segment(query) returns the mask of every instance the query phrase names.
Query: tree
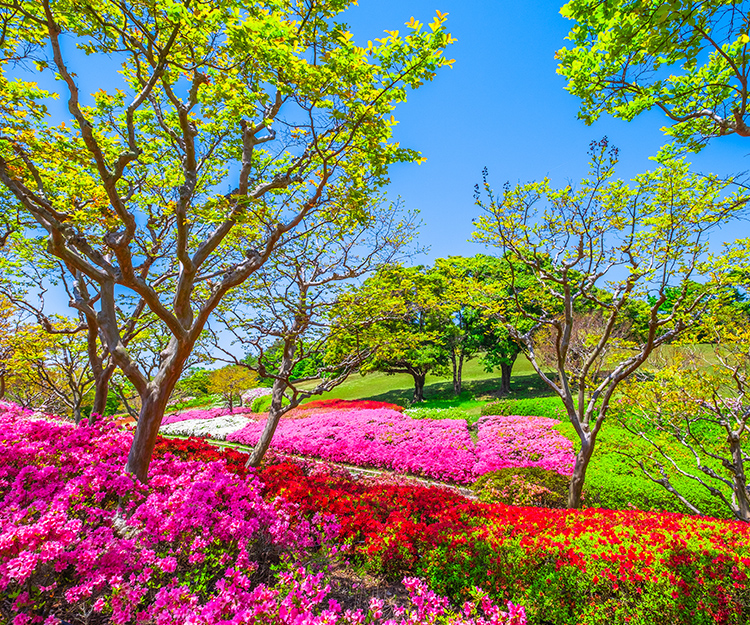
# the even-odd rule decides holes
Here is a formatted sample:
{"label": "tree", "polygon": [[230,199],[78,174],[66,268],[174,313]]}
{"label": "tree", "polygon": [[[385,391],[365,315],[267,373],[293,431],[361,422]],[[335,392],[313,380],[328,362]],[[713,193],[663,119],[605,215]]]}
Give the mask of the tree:
{"label": "tree", "polygon": [[475,344],[471,340],[472,331],[474,326],[471,304],[473,300],[472,295],[476,290],[471,273],[471,259],[460,257],[450,257],[446,259],[437,259],[434,266],[427,271],[436,283],[439,293],[437,301],[444,319],[443,328],[443,342],[447,350],[451,364],[454,396],[460,395],[462,388],[462,373],[464,362],[475,356]]}
{"label": "tree", "polygon": [[[454,395],[460,394],[462,386],[462,370],[464,362],[478,355],[486,370],[501,369],[501,394],[507,394],[510,389],[510,377],[513,365],[521,349],[508,334],[505,324],[496,319],[497,302],[502,300],[502,294],[507,293],[510,284],[509,273],[512,270],[519,274],[525,271],[525,267],[517,264],[511,268],[508,259],[479,254],[472,257],[451,257],[436,260],[429,273],[436,280],[439,291],[437,299],[444,330],[442,342],[447,349],[452,368]],[[516,281],[516,289],[522,298],[523,281],[519,275]],[[520,318],[515,321],[520,324],[526,323],[526,319]]]}
{"label": "tree", "polygon": [[[380,309],[373,301],[354,300],[347,287],[382,264],[406,254],[415,229],[414,214],[402,215],[398,206],[383,204],[376,200],[369,220],[361,223],[354,215],[348,220],[323,223],[312,233],[281,250],[240,289],[224,302],[218,314],[224,334],[228,331],[245,355],[243,359],[221,346],[220,333],[215,334],[215,349],[225,355],[224,359],[251,370],[262,378],[273,380],[269,415],[260,438],[248,460],[248,466],[258,466],[266,453],[281,417],[305,399],[331,390],[345,381],[372,353],[372,347],[362,344],[340,350],[334,347],[369,330],[377,322]],[[347,310],[346,317],[337,313],[343,309]],[[299,377],[306,370],[309,376]]]}
{"label": "tree", "polygon": [[703,147],[710,138],[732,134],[744,137],[750,136],[748,123],[748,75],[750,71],[750,3],[737,1],[649,0],[572,0],[563,6],[560,13],[577,22],[569,35],[574,47],[558,50],[559,72],[568,79],[568,90],[582,100],[579,117],[590,125],[604,112],[629,121],[639,114],[656,107],[663,111],[671,122],[664,132],[694,151]]}
{"label": "tree", "polygon": [[[691,492],[682,489],[672,478],[680,476],[700,485],[722,502],[736,519],[750,523],[750,491],[748,487],[748,429],[750,413],[747,403],[748,345],[745,330],[740,341],[723,345],[717,352],[718,364],[711,365],[702,358],[688,358],[680,354],[653,371],[650,379],[637,381],[625,387],[618,420],[624,427],[647,443],[653,451],[648,457],[632,457],[645,476],[674,495],[695,514],[704,514],[697,502],[691,500]],[[676,442],[679,452],[679,456],[674,450]]]}
{"label": "tree", "polygon": [[[243,2],[227,0],[198,5],[188,2],[155,3],[132,0],[117,4],[76,4],[47,0],[36,3],[0,0],[3,36],[0,40],[0,182],[12,195],[17,206],[46,235],[49,253],[62,261],[75,280],[74,292],[80,294],[82,284],[95,284],[96,299],[76,296],[75,305],[96,319],[108,353],[138,393],[142,406],[125,470],[145,482],[157,434],[169,398],[209,318],[226,295],[256,272],[280,247],[312,230],[320,219],[330,219],[329,200],[336,196],[339,216],[355,214],[366,221],[366,199],[384,183],[391,163],[419,160],[420,155],[391,141],[394,106],[448,62],[441,53],[451,39],[442,26],[446,16],[440,13],[428,28],[412,18],[404,35],[395,30],[365,48],[354,46],[350,32],[334,20],[351,2]],[[116,311],[131,315],[141,304],[162,323],[167,341],[152,376],[144,371],[123,340]],[[121,65],[119,74],[104,78],[91,98],[86,98],[78,78],[89,62],[81,54]],[[59,123],[50,121],[44,101],[58,94],[64,99],[71,117]],[[17,63],[37,72],[39,80],[8,80],[8,72]],[[42,81],[60,88],[54,95],[41,87]],[[80,52],[71,53],[62,40],[74,41]],[[115,78],[121,87],[107,91]]]}
{"label": "tree", "polygon": [[428,374],[441,375],[447,373],[450,356],[446,343],[445,328],[449,321],[441,305],[442,279],[422,266],[404,267],[397,263],[382,267],[346,298],[337,309],[337,322],[343,327],[357,327],[354,321],[366,305],[370,319],[378,319],[354,334],[341,333],[330,345],[332,354],[353,353],[364,350],[371,353],[360,368],[362,374],[378,370],[390,375],[402,373],[410,375],[414,381],[413,402],[424,401],[424,386]]}
{"label": "tree", "polygon": [[[84,403],[89,399],[94,388],[94,380],[88,365],[87,342],[85,337],[79,333],[55,332],[58,323],[64,331],[68,319],[53,318],[50,333],[37,325],[27,324],[19,330],[17,341],[24,346],[17,350],[13,362],[14,366],[21,365],[20,370],[25,371],[30,383],[39,390],[44,398],[44,407],[52,413],[63,414],[66,410],[77,424],[82,420]],[[106,407],[102,407],[100,415],[104,413]]]}
{"label": "tree", "polygon": [[[0,258],[0,269],[2,276],[0,283],[0,293],[20,311],[35,318],[37,323],[36,330],[51,335],[51,341],[65,342],[63,335],[70,337],[66,342],[70,345],[77,340],[72,335],[85,336],[85,363],[94,391],[88,423],[93,423],[96,417],[106,414],[111,380],[116,370],[116,365],[100,335],[99,321],[91,306],[99,297],[99,293],[90,293],[90,284],[81,276],[77,281],[67,272],[64,263],[46,253],[39,239],[25,237],[19,233],[14,233],[9,238]],[[149,325],[154,324],[157,319],[152,315],[146,315],[143,299],[129,313],[125,319],[118,309],[119,331],[123,345],[132,349],[134,343]],[[64,292],[76,311],[75,317],[66,320],[48,313],[45,304],[45,297],[50,286]],[[80,420],[80,405],[75,411],[77,424]]]}
{"label": "tree", "polygon": [[[486,255],[477,255],[468,260],[472,279],[468,284],[467,296],[471,304],[465,313],[467,326],[470,330],[467,337],[470,348],[480,354],[480,361],[489,373],[499,367],[501,373],[500,394],[507,395],[511,390],[510,383],[513,366],[522,350],[521,345],[515,341],[508,331],[506,324],[511,322],[519,333],[523,333],[531,328],[531,322],[525,315],[518,315],[514,309],[516,305],[521,305],[527,313],[539,313],[535,301],[527,299],[526,292],[535,282],[535,278],[525,265],[517,262],[509,255],[499,258]],[[506,302],[513,294],[513,306],[509,307]],[[552,311],[555,302],[547,302],[547,309]]]}
{"label": "tree", "polygon": [[209,388],[212,393],[219,394],[223,397],[230,411],[233,412],[234,400],[235,397],[239,397],[239,404],[242,405],[242,393],[247,390],[257,385],[258,376],[244,367],[238,365],[234,365],[211,371]]}
{"label": "tree", "polygon": [[[730,256],[708,265],[708,235],[743,210],[750,197],[745,193],[726,194],[729,183],[713,177],[691,174],[685,161],[673,158],[653,171],[639,175],[629,184],[613,179],[618,152],[604,141],[592,143],[590,175],[577,188],[552,189],[548,180],[504,188],[502,195],[495,197],[485,177],[484,196],[477,189],[477,201],[487,212],[478,220],[477,239],[496,245],[522,263],[535,275],[539,314],[531,314],[512,293],[509,304],[515,303],[516,313],[534,321],[529,331],[521,332],[511,323],[506,324],[512,337],[521,345],[535,370],[562,401],[580,442],[568,498],[568,507],[579,508],[587,468],[617,386],[644,364],[654,349],[669,342],[702,319],[711,298],[738,258]],[[644,300],[653,295],[648,311],[645,337],[624,336],[630,303]],[[543,371],[539,347],[546,339],[552,343],[555,376]],[[702,273],[702,289],[697,292],[686,286]],[[662,310],[669,292],[673,295],[671,310]],[[599,323],[582,323],[582,317],[599,316]],[[546,301],[557,302],[559,312],[544,305]],[[681,289],[676,297],[669,287]]]}

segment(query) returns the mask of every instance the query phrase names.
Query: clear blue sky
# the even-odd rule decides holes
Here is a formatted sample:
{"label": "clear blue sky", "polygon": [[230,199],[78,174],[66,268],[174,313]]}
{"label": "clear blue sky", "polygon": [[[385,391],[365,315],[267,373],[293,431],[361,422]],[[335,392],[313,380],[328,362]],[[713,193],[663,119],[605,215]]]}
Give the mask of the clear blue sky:
{"label": "clear blue sky", "polygon": [[[535,180],[548,175],[557,186],[580,179],[586,172],[588,143],[605,135],[621,150],[618,176],[625,179],[655,166],[649,159],[667,141],[660,130],[667,120],[659,111],[646,114],[629,123],[604,117],[590,127],[577,119],[578,100],[565,90],[565,79],[556,73],[555,51],[567,44],[565,38],[573,23],[559,16],[560,2],[536,0],[489,1],[471,0],[362,0],[345,15],[359,45],[382,35],[384,30],[402,29],[412,15],[423,22],[431,21],[436,9],[448,13],[447,28],[458,41],[445,54],[456,61],[452,69],[442,69],[433,81],[410,94],[408,102],[396,110],[396,136],[402,145],[420,150],[428,160],[423,165],[403,165],[393,168],[389,195],[402,197],[409,208],[419,209],[424,223],[419,242],[430,247],[429,259],[455,254],[472,255],[482,249],[468,241],[478,209],[473,202],[473,186],[481,180],[481,170],[487,165],[493,185],[498,188],[508,179],[511,183]],[[750,169],[750,139],[727,137],[715,140],[702,153],[691,158],[697,171],[723,174],[737,173]]]}

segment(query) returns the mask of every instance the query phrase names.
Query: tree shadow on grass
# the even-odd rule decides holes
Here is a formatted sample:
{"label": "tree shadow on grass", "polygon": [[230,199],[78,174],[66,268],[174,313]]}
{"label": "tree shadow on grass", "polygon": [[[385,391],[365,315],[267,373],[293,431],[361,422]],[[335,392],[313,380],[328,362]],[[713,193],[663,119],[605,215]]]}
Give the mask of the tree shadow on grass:
{"label": "tree shadow on grass", "polygon": [[[452,381],[438,381],[426,384],[424,389],[425,405],[436,408],[458,406],[465,402],[488,401],[496,397],[501,384],[501,377],[496,377],[464,382],[462,392],[459,396],[454,395]],[[511,385],[511,393],[505,397],[511,399],[516,399],[553,396],[554,394],[536,373],[512,376]],[[361,398],[363,399],[374,400],[405,406],[410,404],[413,397],[413,388],[403,388]]]}

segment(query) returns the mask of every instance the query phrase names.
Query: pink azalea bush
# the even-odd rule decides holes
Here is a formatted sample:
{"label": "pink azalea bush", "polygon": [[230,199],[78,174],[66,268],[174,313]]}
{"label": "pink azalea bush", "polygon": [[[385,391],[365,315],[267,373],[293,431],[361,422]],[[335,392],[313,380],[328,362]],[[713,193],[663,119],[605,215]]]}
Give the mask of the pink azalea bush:
{"label": "pink azalea bush", "polygon": [[[470,481],[475,460],[473,444],[465,422],[457,420],[416,420],[390,409],[357,409],[316,412],[308,417],[280,421],[272,442],[272,448],[279,451],[317,457],[332,461],[345,462],[358,465],[383,467],[397,471],[463,483]],[[256,445],[264,426],[264,421],[249,424],[241,430],[227,436],[227,440],[250,445]]]}
{"label": "pink azalea bush", "polygon": [[257,387],[248,390],[242,393],[242,398],[243,404],[247,406],[251,406],[254,400],[258,399],[258,398],[270,395],[272,392],[272,388],[268,387]]}
{"label": "pink azalea bush", "polygon": [[[571,474],[575,459],[572,444],[552,428],[559,421],[538,417],[485,417],[478,423],[478,443],[474,445],[465,421],[456,419],[415,419],[389,408],[316,411],[309,417],[281,420],[272,441],[272,449],[282,452],[317,457],[330,461],[377,467],[458,483],[469,483],[482,474],[504,467],[537,466],[567,475]],[[227,440],[249,445],[256,445],[265,424],[263,419],[227,436]]]}
{"label": "pink azalea bush", "polygon": [[[35,419],[18,407],[0,402],[0,587],[2,620],[16,625],[90,622],[91,618],[116,623],[206,623],[264,623],[320,625],[369,622],[385,625],[380,604],[374,599],[367,614],[347,612],[329,600],[323,573],[314,573],[292,563],[269,584],[258,583],[269,578],[269,564],[307,559],[313,551],[334,557],[338,549],[331,541],[339,529],[334,519],[317,516],[308,522],[296,513],[296,507],[278,498],[267,503],[260,495],[261,487],[253,471],[242,477],[229,471],[224,461],[184,461],[169,453],[153,459],[148,486],[122,472],[133,435],[118,430],[111,421],[102,420],[93,426],[76,427],[61,421]],[[526,623],[522,610],[511,605],[507,613],[480,601],[457,616],[421,583],[410,581],[413,604],[388,624],[435,623],[477,625]]]}
{"label": "pink azalea bush", "polygon": [[554,429],[559,421],[543,417],[523,416],[484,416],[478,422],[477,462],[474,468],[474,475],[479,476],[489,472],[508,467],[538,467],[565,475],[571,475],[575,464],[575,457],[572,442]]}

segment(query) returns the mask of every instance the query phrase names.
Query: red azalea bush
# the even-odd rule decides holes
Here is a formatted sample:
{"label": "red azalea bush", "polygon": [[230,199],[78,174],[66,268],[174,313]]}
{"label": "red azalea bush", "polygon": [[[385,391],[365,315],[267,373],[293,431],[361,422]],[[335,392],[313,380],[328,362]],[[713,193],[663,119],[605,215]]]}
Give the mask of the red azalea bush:
{"label": "red azalea bush", "polygon": [[682,515],[594,509],[573,511],[481,504],[445,490],[403,484],[363,483],[340,474],[308,471],[289,462],[266,466],[260,473],[270,495],[281,494],[308,516],[322,510],[336,514],[355,558],[375,571],[397,577],[407,571],[428,579],[431,587],[459,599],[473,585],[486,589],[497,598],[521,603],[529,609],[531,623],[577,624],[646,623],[651,625],[698,624],[740,625],[750,622],[750,592],[747,587],[750,570],[750,527],[744,524]]}
{"label": "red azalea bush", "polygon": [[750,572],[750,526],[741,523],[675,514],[593,509],[574,511],[492,505],[472,501],[451,490],[416,486],[408,483],[360,481],[318,465],[303,466],[288,462],[270,462],[257,474],[265,484],[267,498],[279,495],[299,505],[299,512],[307,518],[322,511],[335,513],[341,527],[341,539],[351,543],[350,557],[371,570],[396,578],[408,572],[428,579],[431,588],[460,600],[474,584],[499,599],[526,605],[532,623],[562,625],[594,624],[689,625],[742,625],[750,622],[750,592],[747,585]]}
{"label": "red azalea bush", "polygon": [[388,409],[403,412],[404,408],[398,405],[374,400],[354,400],[332,399],[321,399],[308,402],[299,406],[291,412],[297,413],[300,412],[307,412],[319,410],[348,410],[371,409]]}

